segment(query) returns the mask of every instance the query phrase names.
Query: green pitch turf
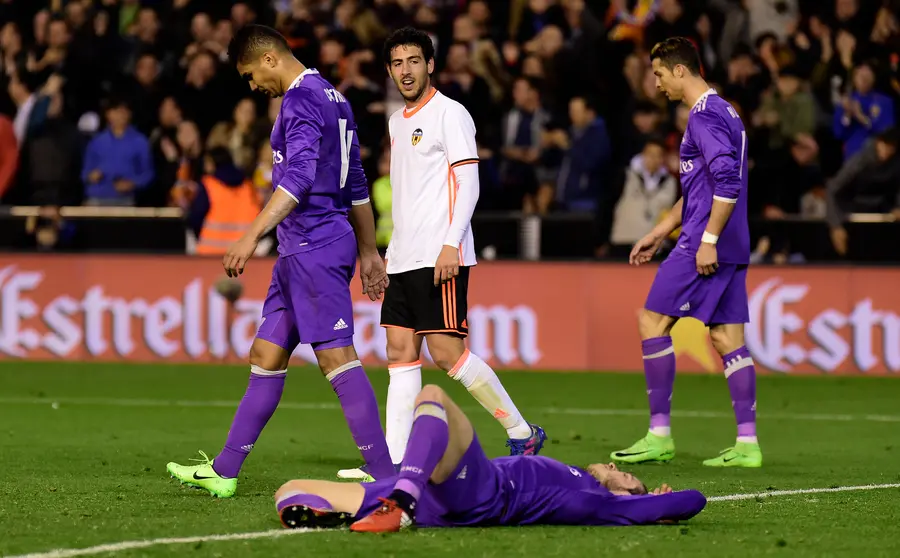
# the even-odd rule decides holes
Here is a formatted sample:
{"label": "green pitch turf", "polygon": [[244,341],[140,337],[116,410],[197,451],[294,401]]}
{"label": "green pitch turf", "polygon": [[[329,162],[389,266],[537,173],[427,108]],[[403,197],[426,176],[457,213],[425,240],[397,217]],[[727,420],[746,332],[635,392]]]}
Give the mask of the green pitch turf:
{"label": "green pitch turf", "polygon": [[[246,381],[246,367],[61,364],[5,362],[0,363],[0,555],[7,556],[130,541],[264,531],[279,528],[271,494],[286,479],[304,477],[332,479],[337,469],[358,465],[359,458],[328,383],[313,369],[291,370],[282,406],[260,438],[241,475],[236,498],[220,501],[169,480],[164,465],[171,460],[184,462],[202,448],[213,456],[220,448]],[[426,530],[385,537],[336,532],[312,532],[277,538],[199,542],[116,551],[113,556],[292,556],[541,556],[810,556],[900,556],[900,489],[881,489],[711,502],[698,518],[679,526],[611,528],[517,528]],[[761,470],[709,470],[699,464],[733,442],[734,428],[726,382],[721,376],[681,375],[676,382],[673,426],[678,454],[673,463],[632,468],[649,486],[667,482],[678,488],[698,488],[709,496],[797,489],[900,483],[900,378],[762,377],[759,388],[759,433],[766,463]],[[642,375],[502,373],[502,379],[527,418],[545,427],[552,440],[544,453],[576,465],[607,460],[610,451],[632,444],[646,429],[644,385]],[[490,456],[504,453],[505,432],[460,387],[437,372],[426,372],[425,381],[443,384],[470,415]],[[381,403],[388,383],[384,370],[370,371]]]}

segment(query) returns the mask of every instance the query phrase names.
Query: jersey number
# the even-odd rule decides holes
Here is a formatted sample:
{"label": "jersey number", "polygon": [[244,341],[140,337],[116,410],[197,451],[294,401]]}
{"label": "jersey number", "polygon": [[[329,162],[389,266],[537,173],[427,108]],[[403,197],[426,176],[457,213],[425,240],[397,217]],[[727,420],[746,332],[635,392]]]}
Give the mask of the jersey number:
{"label": "jersey number", "polygon": [[340,183],[340,187],[342,190],[345,186],[349,171],[350,155],[352,144],[353,130],[347,130],[347,119],[341,118],[339,121],[339,130],[341,146],[341,162]]}

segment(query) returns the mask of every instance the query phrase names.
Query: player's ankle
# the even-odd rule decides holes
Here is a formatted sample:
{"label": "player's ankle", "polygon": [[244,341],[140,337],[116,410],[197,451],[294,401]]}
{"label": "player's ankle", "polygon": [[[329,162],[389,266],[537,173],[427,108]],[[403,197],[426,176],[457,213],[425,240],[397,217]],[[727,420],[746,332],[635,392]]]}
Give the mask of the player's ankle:
{"label": "player's ankle", "polygon": [[393,500],[410,518],[414,518],[414,512],[416,505],[416,498],[412,495],[400,489],[395,488],[388,497],[388,499]]}

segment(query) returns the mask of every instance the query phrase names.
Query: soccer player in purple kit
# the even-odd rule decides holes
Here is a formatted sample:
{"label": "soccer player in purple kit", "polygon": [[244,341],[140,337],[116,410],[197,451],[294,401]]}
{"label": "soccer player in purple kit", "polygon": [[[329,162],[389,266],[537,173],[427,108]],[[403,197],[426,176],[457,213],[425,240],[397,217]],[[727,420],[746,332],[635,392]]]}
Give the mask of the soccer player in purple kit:
{"label": "soccer player in purple kit", "polygon": [[400,471],[396,477],[366,484],[308,480],[288,481],[275,493],[276,508],[285,527],[334,527],[351,523],[351,530],[359,532],[394,532],[413,525],[421,527],[458,527],[536,525],[643,525],[688,519],[699,513],[707,503],[703,494],[694,490],[674,492],[665,484],[648,494],[646,486],[632,474],[619,471],[614,464],[594,464],[583,470],[543,456],[507,456],[490,460],[485,456],[469,419],[440,387],[425,386],[416,399],[413,425]]}
{"label": "soccer player in purple kit", "polygon": [[610,454],[613,460],[626,463],[661,462],[672,460],[676,452],[670,428],[670,412],[676,362],[670,331],[681,317],[693,317],[708,325],[712,344],[721,356],[737,424],[737,442],[703,465],[715,467],[761,467],[762,457],[756,434],[756,380],[753,360],[744,343],[744,325],[749,319],[746,279],[750,248],[747,214],[747,139],[745,129],[735,109],[711,89],[702,76],[699,55],[688,38],[674,37],[654,45],[650,55],[657,88],[671,100],[683,102],[692,109],[680,149],[682,196],[666,219],[632,248],[630,263],[638,266],[649,262],[669,234],[681,225],[682,231],[673,250],[659,268],[639,321],[651,424],[647,435],[630,447]]}
{"label": "soccer player in purple kit", "polygon": [[231,497],[235,492],[239,470],[280,401],[290,356],[299,343],[311,343],[322,371],[339,398],[349,429],[375,479],[394,475],[373,389],[353,348],[353,310],[349,284],[356,267],[358,251],[363,289],[373,301],[381,297],[388,282],[383,262],[376,249],[374,219],[368,196],[368,186],[361,164],[355,123],[350,105],[315,69],[307,68],[294,58],[283,36],[266,26],[250,25],[238,30],[229,48],[229,56],[252,89],[284,99],[271,134],[274,194],[244,237],[229,248],[222,261],[229,277],[241,274],[261,238],[277,227],[279,250],[257,335],[250,350],[251,373],[248,388],[237,410],[223,450],[212,461],[205,457],[200,465],[184,466],[169,462],[168,473],[185,484],[206,490],[218,497]]}

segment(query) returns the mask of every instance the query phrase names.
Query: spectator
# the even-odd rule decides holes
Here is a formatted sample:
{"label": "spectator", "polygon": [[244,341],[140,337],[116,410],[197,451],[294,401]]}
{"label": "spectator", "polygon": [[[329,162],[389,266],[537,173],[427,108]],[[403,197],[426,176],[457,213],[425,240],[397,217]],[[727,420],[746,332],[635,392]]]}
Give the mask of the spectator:
{"label": "spectator", "polygon": [[16,171],[18,165],[19,155],[18,147],[12,121],[7,116],[0,114],[0,199],[2,199],[6,191],[12,187]]}
{"label": "spectator", "polygon": [[516,203],[516,207],[521,207],[528,212],[546,213],[552,201],[552,190],[539,193],[540,179],[538,175],[542,149],[541,145],[542,135],[551,117],[542,107],[538,87],[534,81],[520,77],[513,86],[513,106],[504,119],[502,149],[504,161],[501,167],[501,181],[504,189]]}
{"label": "spectator", "polygon": [[[663,140],[654,138],[649,140],[644,146],[641,152],[633,157],[622,178],[618,183],[619,188],[611,188],[600,211],[609,211],[610,207],[614,206],[611,219],[612,227],[608,242],[609,246],[603,254],[615,257],[627,257],[633,245],[652,230],[665,213],[669,211],[677,200],[679,193],[678,179],[664,166],[665,144]],[[609,215],[602,215],[600,221],[610,222]]]}
{"label": "spectator", "polygon": [[372,202],[377,213],[376,230],[376,244],[380,250],[386,250],[391,238],[393,228],[392,211],[392,191],[390,179],[390,149],[385,149],[380,157],[378,171],[379,177],[372,185]]}
{"label": "spectator", "polygon": [[456,42],[450,46],[447,56],[446,65],[439,75],[437,85],[442,93],[463,105],[471,115],[479,133],[479,140],[483,139],[487,130],[491,128],[491,105],[484,100],[491,98],[491,91],[487,82],[472,71],[470,64],[470,53],[468,43]]}
{"label": "spectator", "polygon": [[176,172],[176,181],[170,191],[170,204],[187,209],[194,199],[201,179],[204,173],[204,169],[202,156],[204,148],[197,125],[192,121],[182,121],[177,128],[177,140],[179,155],[179,160]]}
{"label": "spectator", "polygon": [[874,90],[875,80],[874,68],[868,63],[861,63],[853,70],[853,92],[842,98],[841,104],[837,106],[834,118],[834,133],[836,138],[844,142],[844,154],[847,159],[855,155],[869,138],[894,126],[894,108],[891,98]]}
{"label": "spectator", "polygon": [[272,172],[274,164],[271,146],[267,139],[258,151],[258,162],[253,174],[252,180],[257,192],[260,202],[263,207],[267,204],[273,192],[272,177]]}
{"label": "spectator", "polygon": [[137,130],[144,134],[149,135],[157,124],[159,108],[165,94],[166,84],[161,82],[161,64],[154,54],[148,52],[141,55],[136,61],[133,78],[126,81],[122,88],[122,94],[129,99],[129,103],[133,108],[133,121]]}
{"label": "spectator", "polygon": [[145,188],[153,181],[154,173],[149,143],[146,137],[130,125],[131,112],[126,102],[121,100],[111,100],[107,105],[105,112],[108,127],[92,139],[85,154],[82,176],[85,187],[86,205],[105,205],[128,206],[134,205],[136,192]]}
{"label": "spectator", "polygon": [[571,125],[568,137],[558,143],[566,149],[557,184],[557,200],[568,210],[576,211],[595,212],[598,206],[608,170],[607,166],[611,156],[611,147],[605,122],[597,113],[595,105],[584,97],[575,97],[570,101],[569,114]]}
{"label": "spectator", "polygon": [[165,98],[160,104],[158,111],[158,124],[151,133],[149,137],[154,164],[155,178],[153,185],[138,194],[137,203],[142,206],[160,207],[168,204],[170,188],[175,184],[181,160],[181,152],[178,145],[177,133],[179,125],[183,122],[183,113],[174,98],[170,96]]}
{"label": "spectator", "polygon": [[789,141],[801,135],[811,136],[815,131],[815,102],[811,94],[802,90],[802,77],[796,67],[782,68],[777,78],[775,90],[766,95],[761,107],[753,116],[753,125],[764,129],[767,133],[769,150],[774,151],[783,149]]}
{"label": "spectator", "polygon": [[877,135],[874,140],[869,142],[858,152],[849,158],[838,173],[827,185],[828,207],[828,222],[831,228],[832,241],[837,252],[841,256],[846,255],[848,246],[847,233],[843,225],[846,215],[851,212],[894,213],[900,216],[900,154],[898,150],[900,139],[897,129],[890,129]]}
{"label": "spectator", "polygon": [[255,188],[240,169],[233,164],[228,149],[221,147],[215,147],[210,149],[204,160],[204,175],[191,205],[188,220],[192,229],[198,232],[197,253],[203,255],[223,255],[230,246],[242,237],[261,209]]}
{"label": "spectator", "polygon": [[[29,186],[19,204],[56,207],[63,205],[76,205],[81,202],[83,191],[77,186],[81,165],[82,141],[77,129],[69,120],[63,117],[62,79],[54,75],[41,90],[40,95],[48,100],[46,118],[30,132],[30,137],[23,147],[27,152],[23,154],[23,160],[30,162],[23,171]],[[51,221],[59,225],[58,220]]]}
{"label": "spectator", "polygon": [[233,163],[247,175],[251,175],[256,162],[260,139],[254,125],[256,120],[256,107],[252,98],[244,98],[234,108],[232,121],[221,122],[213,128],[207,141],[207,148],[223,147],[229,150]]}

